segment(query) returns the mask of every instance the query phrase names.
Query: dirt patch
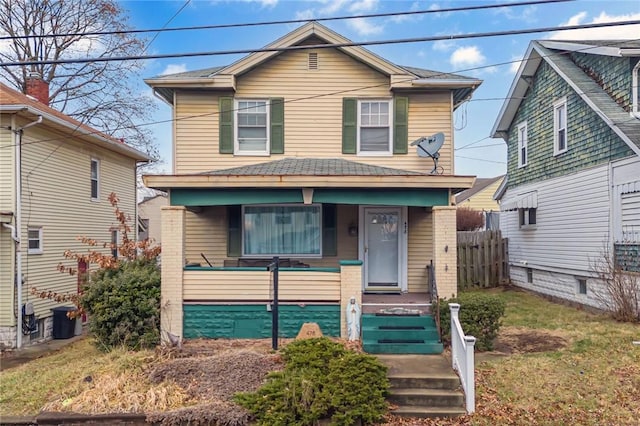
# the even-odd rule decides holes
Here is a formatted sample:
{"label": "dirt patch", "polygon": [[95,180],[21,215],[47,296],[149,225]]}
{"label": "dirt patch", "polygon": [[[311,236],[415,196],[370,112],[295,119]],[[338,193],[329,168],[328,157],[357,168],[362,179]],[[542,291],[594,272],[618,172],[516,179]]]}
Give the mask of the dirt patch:
{"label": "dirt patch", "polygon": [[547,330],[532,329],[515,327],[502,327],[498,336],[494,342],[494,351],[506,354],[517,354],[554,351],[561,349],[568,345],[569,341],[558,332]]}

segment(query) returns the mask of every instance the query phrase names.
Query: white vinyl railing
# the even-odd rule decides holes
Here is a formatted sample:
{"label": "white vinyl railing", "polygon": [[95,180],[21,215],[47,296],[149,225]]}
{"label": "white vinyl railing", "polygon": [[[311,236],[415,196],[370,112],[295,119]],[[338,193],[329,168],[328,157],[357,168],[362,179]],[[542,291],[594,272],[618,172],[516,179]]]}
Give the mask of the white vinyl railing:
{"label": "white vinyl railing", "polygon": [[451,325],[451,338],[452,368],[458,372],[465,395],[465,402],[467,414],[472,414],[475,410],[475,385],[474,362],[474,348],[476,340],[474,336],[465,336],[459,320],[458,312],[459,314],[460,305],[456,303],[450,303]]}

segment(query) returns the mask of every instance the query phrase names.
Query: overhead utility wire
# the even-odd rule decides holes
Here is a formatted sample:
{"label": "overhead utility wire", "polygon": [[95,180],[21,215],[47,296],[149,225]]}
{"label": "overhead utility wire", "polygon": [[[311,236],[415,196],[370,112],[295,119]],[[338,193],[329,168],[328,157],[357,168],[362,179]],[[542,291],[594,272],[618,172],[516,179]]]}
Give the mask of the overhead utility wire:
{"label": "overhead utility wire", "polygon": [[306,19],[284,20],[226,24],[165,28],[112,31],[104,31],[48,34],[8,36],[1,36],[0,40],[40,38],[51,38],[60,37],[83,36],[115,35],[122,34],[136,34],[152,32],[186,31],[191,30],[220,29],[242,27],[264,26],[286,24],[292,24],[305,23],[311,21],[321,22],[328,21],[399,16],[454,12],[459,11],[466,11],[498,8],[523,6],[554,3],[571,2],[576,0],[535,0],[530,1],[459,7],[437,9],[421,10],[401,12],[393,12],[373,14],[351,15]]}
{"label": "overhead utility wire", "polygon": [[[389,83],[381,83],[379,84],[364,86],[336,91],[287,100],[283,103],[290,103],[319,98],[334,95],[355,92],[372,88],[385,86]],[[136,124],[140,127],[149,126],[211,116],[220,112],[209,112],[207,113],[197,114],[181,117]],[[461,73],[499,66],[506,65],[517,62],[521,62],[525,59],[518,59],[516,60],[463,69],[454,71],[454,73]],[[61,138],[49,138],[27,142],[23,142],[23,145],[48,142],[61,140]],[[487,136],[468,144],[457,148],[455,150],[465,148],[491,138]],[[581,48],[575,51],[582,52],[596,49],[601,46],[592,46]],[[565,50],[542,57],[549,57],[562,55],[567,53]],[[446,72],[440,72],[426,78],[433,78],[450,73]],[[96,134],[104,135],[104,132],[97,130],[85,134],[90,135]],[[132,127],[134,126],[120,126],[113,131]],[[401,80],[398,82],[408,82],[416,79],[412,77],[405,80]],[[0,145],[0,149],[11,147],[15,145]],[[233,112],[248,108],[237,108],[228,111]],[[506,98],[494,98],[497,99],[515,99],[514,98]],[[640,39],[628,40],[631,41],[640,41]],[[612,40],[612,43],[618,43],[619,41]],[[631,118],[629,121],[636,120]],[[467,102],[474,101],[472,99]]]}
{"label": "overhead utility wire", "polygon": [[465,34],[438,36],[401,39],[321,44],[312,45],[277,47],[254,49],[247,49],[171,54],[137,55],[118,57],[106,57],[74,59],[39,60],[11,62],[0,62],[0,66],[17,66],[100,62],[157,59],[228,55],[295,51],[317,49],[340,48],[376,45],[399,44],[436,41],[467,39],[526,34],[545,32],[598,28],[617,26],[636,25],[640,24],[640,20],[586,24],[563,26],[543,27],[526,29]]}

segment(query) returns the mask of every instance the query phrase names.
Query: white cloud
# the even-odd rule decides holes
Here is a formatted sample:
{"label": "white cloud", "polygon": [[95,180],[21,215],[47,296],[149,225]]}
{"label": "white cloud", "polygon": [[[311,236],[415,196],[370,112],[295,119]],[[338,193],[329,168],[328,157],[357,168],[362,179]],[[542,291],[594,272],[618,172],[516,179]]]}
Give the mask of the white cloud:
{"label": "white cloud", "polygon": [[486,58],[480,51],[477,46],[469,46],[467,47],[461,47],[455,50],[452,54],[450,58],[450,62],[455,68],[470,67],[479,66],[485,64]]}
{"label": "white cloud", "polygon": [[[414,22],[418,22],[424,18],[424,14],[414,14],[412,15],[399,15],[393,16],[389,19],[395,23]],[[418,1],[414,1],[411,6],[409,10],[413,12],[420,10],[420,5]]]}
{"label": "white cloud", "polygon": [[373,35],[382,33],[384,29],[384,25],[379,25],[373,24],[371,20],[366,19],[362,18],[356,18],[348,21],[348,25],[360,35],[365,36]]}
{"label": "white cloud", "polygon": [[271,8],[275,7],[278,3],[279,0],[242,0],[249,3],[259,3],[262,9],[263,8]]}
{"label": "white cloud", "polygon": [[[629,39],[637,39],[640,32],[640,25],[616,25],[607,27],[584,29],[579,29],[553,32],[548,38],[552,39],[576,40]],[[585,11],[573,16],[565,23],[560,26],[577,25],[582,25],[592,23],[603,23],[640,20],[640,13],[636,13],[616,16],[609,16],[606,12],[602,12],[590,21],[585,21],[587,14]]]}
{"label": "white cloud", "polygon": [[536,15],[537,9],[536,5],[532,5],[522,8],[501,7],[501,8],[494,9],[493,13],[496,15],[501,15],[502,17],[510,20],[521,21],[529,23],[533,23],[539,21]]}
{"label": "white cloud", "polygon": [[186,64],[169,64],[161,73],[160,75],[168,75],[173,74],[182,73],[187,71]]}
{"label": "white cloud", "polygon": [[349,6],[348,10],[353,13],[359,13],[370,12],[376,10],[378,6],[378,0],[361,0],[354,2]]}

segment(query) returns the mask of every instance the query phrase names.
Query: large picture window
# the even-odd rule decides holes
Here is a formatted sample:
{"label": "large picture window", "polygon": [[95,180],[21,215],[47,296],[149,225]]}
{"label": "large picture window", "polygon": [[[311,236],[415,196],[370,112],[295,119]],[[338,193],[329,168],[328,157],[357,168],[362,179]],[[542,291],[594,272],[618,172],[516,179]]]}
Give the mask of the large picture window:
{"label": "large picture window", "polygon": [[360,153],[376,153],[391,154],[391,121],[390,117],[391,105],[391,100],[362,100],[358,102],[358,129],[359,135],[358,140]]}
{"label": "large picture window", "polygon": [[269,134],[268,125],[269,121],[267,104],[267,100],[239,100],[236,105],[237,129],[236,127],[237,142],[236,153],[257,154],[269,154]]}
{"label": "large picture window", "polygon": [[243,256],[261,256],[290,255],[299,257],[310,256],[320,256],[322,244],[321,209],[319,205],[292,206],[280,205],[270,206],[243,206]]}

